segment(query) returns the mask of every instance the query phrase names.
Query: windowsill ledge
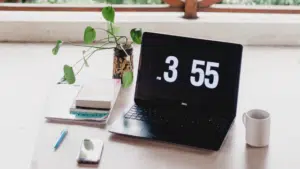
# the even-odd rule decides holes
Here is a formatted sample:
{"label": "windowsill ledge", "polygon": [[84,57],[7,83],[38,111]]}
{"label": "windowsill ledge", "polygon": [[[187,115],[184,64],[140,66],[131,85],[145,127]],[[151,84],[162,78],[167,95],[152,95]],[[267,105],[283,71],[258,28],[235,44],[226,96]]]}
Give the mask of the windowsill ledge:
{"label": "windowsill ledge", "polygon": [[[300,45],[300,15],[292,14],[268,14],[234,13],[222,13],[202,12],[198,13],[199,19],[193,20],[187,20],[182,18],[183,12],[123,12],[116,14],[116,23],[121,29],[119,34],[128,35],[131,28],[143,28],[144,31],[151,31],[179,35],[198,38],[202,38],[241,43],[245,45]],[[82,41],[82,37],[84,29],[87,25],[104,28],[106,27],[106,23],[99,12],[42,12],[0,11],[0,41],[37,42],[51,42],[59,39],[71,41],[75,42]],[[99,32],[98,37],[105,37],[105,32]]]}

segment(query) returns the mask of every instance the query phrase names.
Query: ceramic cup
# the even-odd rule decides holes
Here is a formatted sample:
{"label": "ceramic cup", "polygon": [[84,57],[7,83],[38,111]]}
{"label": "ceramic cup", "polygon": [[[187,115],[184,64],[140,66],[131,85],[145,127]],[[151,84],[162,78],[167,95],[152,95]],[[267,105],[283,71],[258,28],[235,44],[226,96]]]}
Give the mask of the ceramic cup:
{"label": "ceramic cup", "polygon": [[269,145],[270,131],[270,114],[266,111],[258,109],[253,109],[243,114],[243,119],[242,119],[245,126],[246,132],[246,143],[251,146],[256,147],[264,147]]}

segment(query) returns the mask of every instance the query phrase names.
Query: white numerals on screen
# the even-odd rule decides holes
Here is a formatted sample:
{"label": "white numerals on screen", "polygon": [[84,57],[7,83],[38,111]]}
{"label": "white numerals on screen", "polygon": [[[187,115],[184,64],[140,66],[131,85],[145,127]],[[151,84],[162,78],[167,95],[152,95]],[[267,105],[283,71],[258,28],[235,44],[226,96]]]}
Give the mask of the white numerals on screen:
{"label": "white numerals on screen", "polygon": [[213,89],[217,87],[219,80],[219,75],[217,71],[216,70],[212,70],[212,68],[217,68],[219,67],[219,63],[213,62],[207,62],[206,69],[206,76],[211,76],[212,74],[213,78],[213,79],[211,83],[210,84],[210,80],[207,78],[205,78],[205,86],[208,88]]}
{"label": "white numerals on screen", "polygon": [[[200,67],[202,66],[202,68],[205,64],[205,61],[199,60],[193,60],[192,69],[191,74],[192,72],[192,77],[191,75],[190,80],[191,84],[197,87],[198,87],[203,85],[203,82],[207,88],[214,89],[218,85],[219,79],[219,75],[217,71],[212,69],[213,68],[217,68],[219,67],[219,63],[213,62],[207,62],[205,72],[204,74],[204,70]],[[205,78],[206,75],[206,77],[213,76],[213,79],[211,83],[209,78]]]}
{"label": "white numerals on screen", "polygon": [[178,59],[174,56],[168,56],[165,62],[165,63],[169,64],[169,69],[171,72],[172,73],[168,72],[164,72],[164,78],[167,82],[171,82],[170,83],[175,81],[177,79],[177,75],[178,73],[176,67],[177,69],[178,63]]}
{"label": "white numerals on screen", "polygon": [[198,66],[204,66],[205,64],[205,62],[200,60],[193,60],[191,74],[192,72],[192,77],[191,75],[190,80],[191,84],[197,87],[201,86],[203,84],[204,80],[204,75],[205,77],[203,69],[200,67]]}
{"label": "white numerals on screen", "polygon": [[[219,63],[200,60],[196,60],[194,59],[192,63],[191,69],[191,73],[190,82],[193,86],[198,87],[202,86],[204,84],[207,88],[212,89],[216,88],[219,82],[219,75],[216,69],[217,68],[219,68]],[[164,71],[163,77],[165,81],[171,83],[176,81],[178,75],[178,71],[177,69],[179,62],[176,56],[168,56],[165,61],[166,64],[168,64],[168,71]],[[161,81],[161,77],[158,76],[156,79]]]}

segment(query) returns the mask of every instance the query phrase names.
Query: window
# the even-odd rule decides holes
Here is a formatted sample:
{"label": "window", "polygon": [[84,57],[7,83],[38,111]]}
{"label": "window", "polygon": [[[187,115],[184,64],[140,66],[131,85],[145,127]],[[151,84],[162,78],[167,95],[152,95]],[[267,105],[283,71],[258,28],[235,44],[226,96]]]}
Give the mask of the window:
{"label": "window", "polygon": [[0,3],[0,41],[35,42],[53,42],[59,39],[77,42],[82,41],[82,33],[84,29],[88,24],[104,28],[108,25],[101,18],[100,12],[105,3],[112,3],[117,12],[117,24],[121,29],[119,34],[128,35],[129,30],[133,27],[141,27],[146,31],[155,31],[159,32],[198,38],[202,38],[241,43],[247,45],[300,45],[300,0],[223,0],[218,3],[205,8],[199,8],[198,12],[199,19],[191,21],[183,19],[184,7],[170,7],[167,2],[173,2],[177,0],[28,0],[24,2],[20,0],[8,0],[16,3]]}
{"label": "window", "polygon": [[103,4],[107,3],[114,4],[163,4],[165,3],[161,0],[34,0],[30,3],[43,4],[56,4],[54,3],[61,4]]}
{"label": "window", "polygon": [[[164,4],[163,0],[0,0],[0,2],[8,2],[23,3],[44,4],[94,4],[110,3],[115,4]],[[230,4],[251,5],[293,5],[297,6],[300,5],[300,1],[298,0],[223,0],[218,4]]]}
{"label": "window", "polygon": [[[8,2],[4,5],[0,5],[0,10],[39,11],[94,11],[99,9],[99,5],[108,4],[106,3],[120,5],[119,11],[154,11],[152,12],[161,11],[182,11],[182,8],[169,7],[168,3],[178,1],[176,0],[0,0],[0,2]],[[291,14],[300,13],[300,8],[298,8],[300,4],[300,0],[215,0],[215,4],[207,8],[201,8],[197,11],[212,12],[227,12],[250,13],[286,13]]]}

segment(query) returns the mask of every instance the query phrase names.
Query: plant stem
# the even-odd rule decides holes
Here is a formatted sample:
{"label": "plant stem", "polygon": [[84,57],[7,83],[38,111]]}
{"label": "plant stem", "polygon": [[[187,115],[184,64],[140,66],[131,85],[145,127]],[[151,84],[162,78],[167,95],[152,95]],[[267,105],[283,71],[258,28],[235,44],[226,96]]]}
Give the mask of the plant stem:
{"label": "plant stem", "polygon": [[76,74],[76,76],[80,73],[83,68],[85,64],[82,64],[80,68]]}
{"label": "plant stem", "polygon": [[118,41],[123,38],[127,39],[126,40],[126,45],[128,41],[128,38],[125,36],[116,36],[119,37]]}
{"label": "plant stem", "polygon": [[128,56],[130,60],[129,63],[130,65],[130,69],[132,69],[131,58],[121,44],[120,46],[127,56],[127,58]]}
{"label": "plant stem", "polygon": [[105,42],[110,42],[110,39],[115,39],[112,37],[108,37],[110,38],[104,38],[94,42],[97,42],[95,43],[100,42],[98,43]]}
{"label": "plant stem", "polygon": [[96,46],[84,45],[80,45],[69,42],[65,42],[65,43],[70,44],[74,46],[79,46],[84,47],[95,48],[108,49],[112,49],[110,48],[103,48],[100,46],[101,47]]}
{"label": "plant stem", "polygon": [[120,46],[127,56],[128,57],[129,57],[128,53],[126,51],[121,44]]}
{"label": "plant stem", "polygon": [[113,25],[112,27],[112,22],[110,22],[109,26],[110,24],[111,33],[114,34]]}
{"label": "plant stem", "polygon": [[[107,48],[99,48],[97,49],[96,49],[90,53],[89,52],[88,56],[83,56],[86,57],[86,61],[97,51],[102,50]],[[76,74],[77,75],[81,72],[85,64],[83,63],[79,70]],[[82,60],[85,58],[81,58],[80,61],[77,62],[76,64],[80,62]],[[103,46],[109,43],[106,43],[101,46]],[[114,48],[113,46],[112,48]]]}
{"label": "plant stem", "polygon": [[97,49],[95,50],[89,54],[90,55],[86,57],[86,61],[87,60],[97,51],[101,50],[102,49]]}
{"label": "plant stem", "polygon": [[[110,43],[108,42],[106,43],[105,43],[92,52],[91,51],[92,54],[96,52],[94,51],[105,49],[112,49],[115,47],[105,48],[102,47]],[[85,58],[87,56],[83,56],[84,58],[82,58],[75,63],[72,67],[74,67]],[[88,51],[93,47],[91,47],[86,51]],[[88,53],[87,55],[89,55]]]}
{"label": "plant stem", "polygon": [[95,29],[99,29],[104,31],[108,33],[113,36],[116,44],[118,44],[118,43],[117,39],[115,35],[109,31],[102,28],[93,28]]}
{"label": "plant stem", "polygon": [[[96,49],[90,53],[89,52],[89,56],[86,57],[87,56],[83,56],[87,58],[86,59],[86,61],[97,51],[102,49]],[[85,64],[83,63],[80,68],[77,72],[76,75],[78,75],[82,70]],[[85,59],[83,58],[81,59],[79,60],[81,60]]]}
{"label": "plant stem", "polygon": [[[85,52],[85,53],[89,52],[92,48],[91,46],[90,48],[88,48]],[[83,55],[84,55],[84,54],[83,53]]]}

